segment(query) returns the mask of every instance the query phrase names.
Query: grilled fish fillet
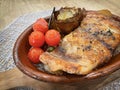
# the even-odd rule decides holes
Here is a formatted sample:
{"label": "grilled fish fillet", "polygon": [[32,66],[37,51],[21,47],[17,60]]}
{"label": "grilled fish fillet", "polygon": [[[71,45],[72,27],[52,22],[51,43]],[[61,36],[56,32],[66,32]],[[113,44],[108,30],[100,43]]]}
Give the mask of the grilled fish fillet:
{"label": "grilled fish fillet", "polygon": [[[44,64],[46,70],[52,73],[62,71],[72,74],[85,75],[89,73],[95,68],[99,65],[100,65],[106,62],[112,57],[112,53],[117,46],[120,42],[120,29],[119,25],[115,25],[114,22],[117,22],[109,18],[108,18],[105,16],[100,14],[92,13],[93,14],[89,13],[87,15],[82,22],[80,27],[79,27],[75,30],[69,34],[64,37],[61,43],[57,49],[52,52],[47,52],[43,53],[40,57],[41,62]],[[95,33],[97,32],[98,34]]]}

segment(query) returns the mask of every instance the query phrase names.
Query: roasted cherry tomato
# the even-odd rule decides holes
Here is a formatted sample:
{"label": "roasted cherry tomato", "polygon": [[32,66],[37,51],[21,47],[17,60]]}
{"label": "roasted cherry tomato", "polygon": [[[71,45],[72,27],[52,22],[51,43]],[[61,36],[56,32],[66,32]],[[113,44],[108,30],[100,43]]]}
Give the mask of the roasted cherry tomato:
{"label": "roasted cherry tomato", "polygon": [[36,63],[34,64],[40,63],[39,56],[40,58],[40,55],[44,52],[41,48],[37,48],[34,47],[30,48],[30,49],[28,53],[28,58],[29,58],[31,62]]}
{"label": "roasted cherry tomato", "polygon": [[37,22],[41,22],[47,26],[48,26],[48,25],[47,21],[43,18],[41,18],[37,20]]}
{"label": "roasted cherry tomato", "polygon": [[57,31],[53,29],[48,31],[47,31],[45,35],[45,39],[46,43],[50,46],[57,46],[59,44],[61,37],[60,33]]}
{"label": "roasted cherry tomato", "polygon": [[45,42],[45,38],[43,33],[38,31],[35,31],[31,33],[29,37],[29,44],[34,47],[39,47],[43,46],[44,42]]}
{"label": "roasted cherry tomato", "polygon": [[46,33],[48,30],[48,24],[45,19],[41,18],[37,20],[33,25],[33,30],[36,31],[40,31],[44,33]]}

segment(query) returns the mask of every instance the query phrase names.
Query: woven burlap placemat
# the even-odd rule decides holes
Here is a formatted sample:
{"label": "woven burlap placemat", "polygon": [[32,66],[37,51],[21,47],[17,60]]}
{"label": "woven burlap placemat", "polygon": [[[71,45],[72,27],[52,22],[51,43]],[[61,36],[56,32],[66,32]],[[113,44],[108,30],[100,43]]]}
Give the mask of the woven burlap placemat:
{"label": "woven burlap placemat", "polygon": [[[43,17],[49,16],[51,14],[51,10],[47,10],[49,11],[38,12],[24,15],[17,18],[9,25],[4,29],[2,30],[0,30],[0,72],[3,72],[11,69],[15,67],[15,65],[13,59],[12,52],[14,44],[19,35],[30,25],[38,19],[38,18]],[[100,90],[120,90],[120,78],[114,81],[99,89]]]}
{"label": "woven burlap placemat", "polygon": [[9,25],[4,29],[2,30],[0,30],[0,72],[1,72],[12,69],[14,66],[15,68],[15,65],[13,59],[12,52],[14,44],[19,35],[29,26],[39,18],[41,17],[45,17],[50,15],[51,11],[49,10],[50,11],[39,12],[28,14],[21,16],[15,20]]}

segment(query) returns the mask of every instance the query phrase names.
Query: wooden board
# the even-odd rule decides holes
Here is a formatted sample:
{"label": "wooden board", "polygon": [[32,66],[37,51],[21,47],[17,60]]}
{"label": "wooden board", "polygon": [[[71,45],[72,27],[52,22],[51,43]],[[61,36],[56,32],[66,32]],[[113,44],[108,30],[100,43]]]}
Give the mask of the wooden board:
{"label": "wooden board", "polygon": [[[33,88],[37,90],[58,90],[61,89],[56,87],[60,87],[60,85],[54,85],[40,81],[39,81],[27,76],[21,72],[21,71],[16,68],[13,69],[5,72],[0,73],[0,88],[1,90],[5,90],[11,88],[19,86],[27,86]],[[93,88],[96,89],[96,88],[100,88],[104,86],[112,81],[113,81],[118,78],[120,78],[120,70],[117,70],[117,71],[110,75],[110,77],[100,84],[94,87],[88,87],[88,90],[93,90]],[[64,87],[61,86],[61,88],[65,90],[69,89],[68,88],[68,86]],[[73,90],[77,87],[72,87],[68,90]]]}

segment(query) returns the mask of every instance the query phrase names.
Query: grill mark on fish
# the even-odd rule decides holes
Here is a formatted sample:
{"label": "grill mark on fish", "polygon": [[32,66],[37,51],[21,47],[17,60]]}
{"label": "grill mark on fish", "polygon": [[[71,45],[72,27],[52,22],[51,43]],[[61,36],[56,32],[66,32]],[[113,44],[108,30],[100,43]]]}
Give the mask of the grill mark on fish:
{"label": "grill mark on fish", "polygon": [[[78,56],[74,58],[68,55],[65,55],[65,51],[62,47],[59,46],[54,52],[50,53],[52,55],[59,58],[60,56],[61,58],[61,59],[71,62],[77,62],[78,57],[80,59],[81,58],[82,60],[82,57],[80,56]],[[63,51],[64,50],[64,54]]]}
{"label": "grill mark on fish", "polygon": [[97,37],[93,35],[96,39],[102,43],[109,51],[110,49],[111,54],[112,54],[114,49],[113,49],[111,45],[107,44],[105,41],[101,40]]}
{"label": "grill mark on fish", "polygon": [[111,47],[112,46],[106,43],[102,40],[97,39],[109,50],[110,50],[111,54],[112,54],[114,49]]}
{"label": "grill mark on fish", "polygon": [[[101,40],[96,36],[100,33],[99,32],[95,32],[95,34],[89,34],[92,36],[102,43],[109,51],[110,49],[111,54],[113,54],[114,49],[112,48],[113,47],[102,40]],[[90,33],[90,32],[84,29],[85,32]],[[90,44],[92,42],[91,40]]]}

